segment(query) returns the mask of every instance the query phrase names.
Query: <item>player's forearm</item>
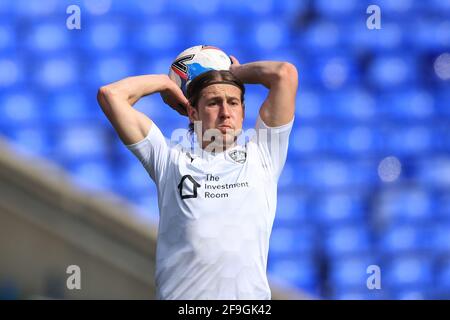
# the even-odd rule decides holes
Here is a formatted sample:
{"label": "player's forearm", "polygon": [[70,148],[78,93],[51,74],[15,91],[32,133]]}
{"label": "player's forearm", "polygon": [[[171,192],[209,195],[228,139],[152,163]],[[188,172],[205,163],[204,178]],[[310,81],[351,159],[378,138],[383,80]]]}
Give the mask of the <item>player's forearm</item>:
{"label": "player's forearm", "polygon": [[240,65],[236,67],[231,67],[231,72],[236,75],[239,79],[245,83],[254,84],[261,84],[270,89],[272,85],[278,81],[289,80],[297,81],[297,72],[295,68],[292,64],[286,62],[270,61],[258,61]]}
{"label": "player's forearm", "polygon": [[104,96],[106,100],[111,99],[119,99],[127,101],[131,105],[135,104],[140,98],[150,94],[163,91],[167,89],[170,80],[167,75],[141,75],[139,76],[128,77],[100,88],[99,92]]}

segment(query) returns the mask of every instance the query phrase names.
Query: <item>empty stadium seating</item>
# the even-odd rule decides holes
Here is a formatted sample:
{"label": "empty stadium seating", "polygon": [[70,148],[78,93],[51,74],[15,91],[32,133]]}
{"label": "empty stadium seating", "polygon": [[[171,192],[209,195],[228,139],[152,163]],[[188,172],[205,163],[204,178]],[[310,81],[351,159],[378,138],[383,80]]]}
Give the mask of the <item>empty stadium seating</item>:
{"label": "empty stadium seating", "polygon": [[[258,59],[287,59],[299,69],[299,87],[295,124],[291,135],[289,155],[279,182],[278,205],[271,242],[268,271],[271,276],[321,298],[342,299],[421,299],[450,297],[450,83],[434,76],[433,63],[438,54],[450,51],[450,1],[376,1],[382,10],[382,30],[370,30],[365,26],[366,8],[372,1],[346,0],[287,1],[264,0],[201,1],[163,0],[150,1],[138,0],[73,1],[82,9],[82,30],[65,29],[66,2],[53,0],[9,0],[0,2],[0,131],[21,153],[48,158],[66,168],[80,187],[95,191],[115,191],[136,205],[136,215],[153,222],[158,222],[157,191],[141,164],[124,147],[97,105],[96,92],[99,87],[127,76],[149,73],[166,73],[173,58],[182,50],[196,44],[215,45],[236,56],[243,63]],[[187,127],[188,121],[171,110],[156,95],[142,99],[135,107],[148,114],[169,138],[173,129]],[[259,107],[266,97],[266,90],[249,84],[246,96],[246,127],[253,127]],[[403,163],[399,180],[387,184],[378,177],[378,164],[386,156],[395,156]],[[368,265],[380,265],[382,277],[382,290],[369,290],[366,286]],[[15,298],[17,294],[15,287],[7,283],[0,283],[0,297]]]}

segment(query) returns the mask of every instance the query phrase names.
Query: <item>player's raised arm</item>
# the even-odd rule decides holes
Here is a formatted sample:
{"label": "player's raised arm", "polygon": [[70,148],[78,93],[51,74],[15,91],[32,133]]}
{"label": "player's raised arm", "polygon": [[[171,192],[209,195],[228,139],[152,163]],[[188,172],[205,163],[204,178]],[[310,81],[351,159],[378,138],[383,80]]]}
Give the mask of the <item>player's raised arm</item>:
{"label": "player's raised arm", "polygon": [[233,63],[229,70],[245,83],[254,84],[261,84],[270,90],[266,99],[260,108],[259,113],[261,118],[267,126],[276,127],[286,124],[292,120],[295,112],[295,100],[298,84],[298,74],[295,66],[288,62],[266,61],[259,61],[240,65],[235,57],[231,56]]}
{"label": "player's raised arm", "polygon": [[140,98],[156,92],[160,93],[165,103],[177,111],[182,115],[186,115],[186,109],[188,102],[181,90],[167,75],[143,75],[139,76],[129,77],[102,87],[98,90],[97,100],[103,111],[115,129],[123,143],[128,145],[133,144],[145,138],[151,128],[152,122],[147,116],[132,107]]}

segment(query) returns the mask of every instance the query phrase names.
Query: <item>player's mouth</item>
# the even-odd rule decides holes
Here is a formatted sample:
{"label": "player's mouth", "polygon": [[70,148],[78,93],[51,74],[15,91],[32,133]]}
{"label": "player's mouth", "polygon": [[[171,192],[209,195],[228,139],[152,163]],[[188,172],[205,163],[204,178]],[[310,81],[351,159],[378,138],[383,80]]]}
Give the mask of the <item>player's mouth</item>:
{"label": "player's mouth", "polygon": [[216,128],[223,134],[227,134],[226,133],[233,130],[233,128],[229,125],[221,125]]}

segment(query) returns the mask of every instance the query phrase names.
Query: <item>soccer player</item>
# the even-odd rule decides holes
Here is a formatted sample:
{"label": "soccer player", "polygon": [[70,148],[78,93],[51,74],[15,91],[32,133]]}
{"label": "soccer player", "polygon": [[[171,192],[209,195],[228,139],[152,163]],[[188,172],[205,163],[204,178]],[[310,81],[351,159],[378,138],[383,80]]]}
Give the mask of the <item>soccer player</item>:
{"label": "soccer player", "polygon": [[[122,141],[138,158],[157,186],[160,221],[158,231],[155,278],[158,299],[272,299],[266,272],[270,236],[275,215],[277,198],[277,183],[286,159],[289,135],[293,124],[298,77],[296,68],[288,62],[258,61],[241,65],[235,57],[231,56],[232,64],[230,71],[208,71],[196,77],[189,85],[185,96],[180,88],[166,75],[145,75],[126,78],[100,88],[98,92],[98,102]],[[157,92],[161,93],[164,102],[184,116],[188,116],[191,130],[195,130],[197,138],[196,147],[192,149],[180,148],[168,142],[154,122],[145,115],[131,107],[141,98]],[[244,118],[244,83],[261,84],[269,90],[267,97],[260,108],[255,126],[256,134],[244,144],[237,144],[236,140],[241,132]]]}

